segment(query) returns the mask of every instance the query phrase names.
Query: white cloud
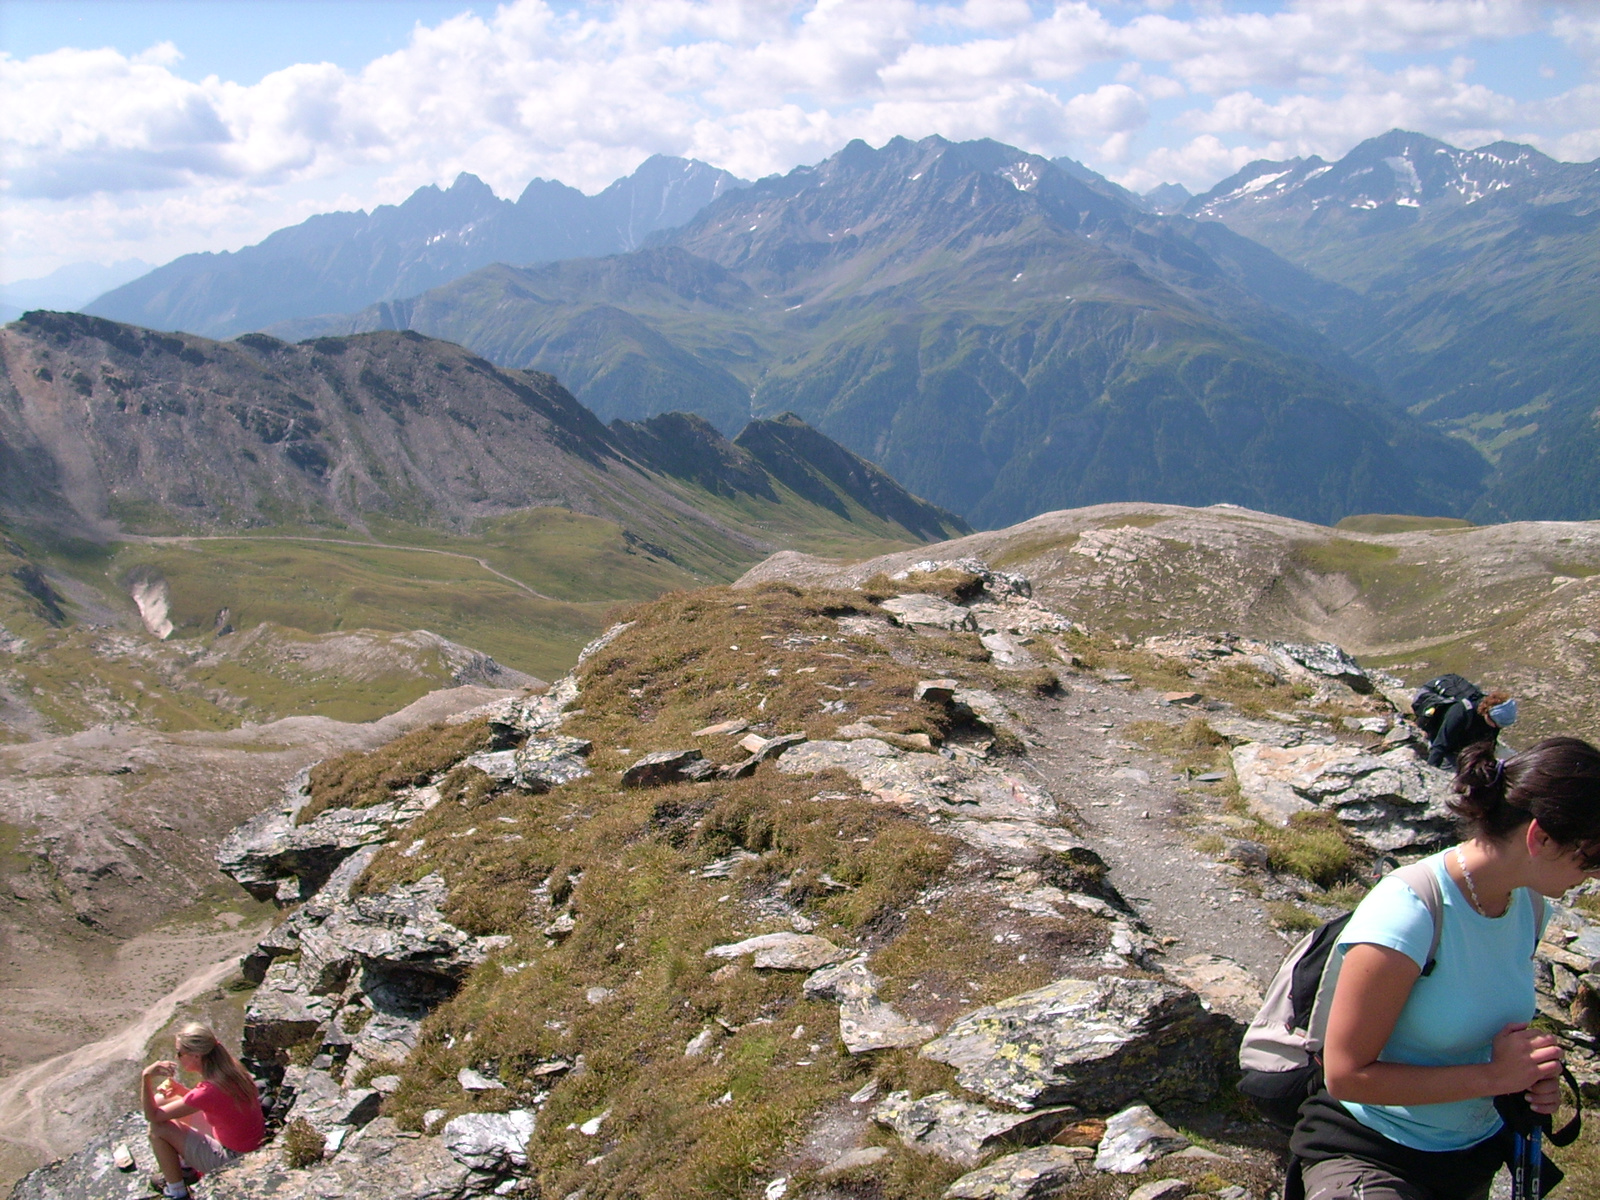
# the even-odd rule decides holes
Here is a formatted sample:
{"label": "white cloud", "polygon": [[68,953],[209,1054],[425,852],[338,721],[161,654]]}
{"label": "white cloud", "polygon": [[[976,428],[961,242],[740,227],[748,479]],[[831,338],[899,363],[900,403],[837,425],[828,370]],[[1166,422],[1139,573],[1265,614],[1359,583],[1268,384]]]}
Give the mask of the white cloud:
{"label": "white cloud", "polygon": [[1535,0],[1290,0],[1261,12],[1217,0],[1194,4],[997,0],[627,0],[588,9],[514,0],[484,18],[469,13],[416,29],[402,48],[353,71],[309,60],[247,85],[213,77],[195,83],[180,76],[181,36],[129,57],[107,49],[65,49],[23,60],[0,54],[0,173],[7,275],[40,274],[67,258],[112,258],[234,245],[355,196],[366,207],[468,169],[511,196],[536,174],[595,191],[654,152],[697,156],[749,177],[820,159],[852,137],[992,137],[1048,154],[1071,153],[1141,188],[1171,178],[1202,189],[1255,157],[1343,153],[1360,138],[1399,124],[1463,144],[1507,134],[1568,158],[1600,154],[1600,108],[1589,84],[1551,100],[1523,100],[1477,83],[1471,62],[1532,31],[1557,37],[1600,69],[1600,16],[1593,2],[1552,6]]}

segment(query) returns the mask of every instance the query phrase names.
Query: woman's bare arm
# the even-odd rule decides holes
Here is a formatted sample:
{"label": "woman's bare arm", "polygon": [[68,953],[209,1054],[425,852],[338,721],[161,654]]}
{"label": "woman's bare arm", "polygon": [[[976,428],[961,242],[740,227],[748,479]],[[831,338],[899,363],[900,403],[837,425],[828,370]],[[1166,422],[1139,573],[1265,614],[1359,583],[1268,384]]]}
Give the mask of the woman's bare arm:
{"label": "woman's bare arm", "polygon": [[[1347,949],[1330,1010],[1323,1055],[1324,1073],[1329,1092],[1337,1099],[1369,1104],[1406,1105],[1441,1103],[1526,1091],[1560,1075],[1561,1050],[1554,1038],[1534,1032],[1520,1024],[1509,1025],[1494,1038],[1491,1063],[1456,1066],[1418,1066],[1377,1061],[1421,972],[1415,962],[1401,951],[1363,942]],[[1549,1085],[1540,1086],[1541,1099]]]}

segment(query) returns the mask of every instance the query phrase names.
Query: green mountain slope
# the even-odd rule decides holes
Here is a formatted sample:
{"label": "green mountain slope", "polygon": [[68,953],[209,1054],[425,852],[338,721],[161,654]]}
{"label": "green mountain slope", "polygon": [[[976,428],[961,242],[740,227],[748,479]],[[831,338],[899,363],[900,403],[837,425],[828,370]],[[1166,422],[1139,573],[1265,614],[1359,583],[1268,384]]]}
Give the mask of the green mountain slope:
{"label": "green mountain slope", "polygon": [[1335,164],[1315,159],[1255,163],[1188,204],[1190,214],[1219,221],[1358,297],[1359,304],[1321,304],[1298,310],[1377,375],[1397,402],[1439,427],[1466,438],[1503,467],[1473,511],[1479,519],[1592,517],[1600,513],[1600,462],[1591,453],[1582,467],[1574,445],[1592,443],[1591,418],[1599,401],[1593,382],[1600,365],[1600,307],[1593,284],[1600,275],[1600,164],[1561,164],[1528,147],[1503,142],[1467,152],[1420,135],[1397,130],[1363,143]]}
{"label": "green mountain slope", "polygon": [[756,425],[753,450],[727,441],[702,419],[678,416],[608,429],[548,375],[499,369],[459,347],[411,333],[381,333],[293,346],[258,334],[230,343],[142,330],[76,314],[36,313],[0,330],[0,510],[10,562],[0,600],[0,725],[19,736],[134,718],[174,727],[213,727],[304,711],[360,720],[394,710],[436,685],[558,675],[617,603],[733,577],[777,548],[856,557],[967,530],[960,520],[908,494],[886,475],[796,421],[785,424],[776,450]]}
{"label": "green mountain slope", "polygon": [[1474,498],[1484,465],[1473,452],[1390,410],[1338,349],[1259,291],[1311,278],[1266,252],[1179,219],[1156,217],[1038,157],[988,141],[955,145],[933,137],[917,144],[898,138],[876,151],[857,141],[826,161],[724,196],[653,248],[598,262],[566,262],[524,271],[495,266],[414,299],[322,324],[282,327],[285,334],[402,326],[459,341],[500,362],[555,372],[602,415],[634,418],[651,405],[697,411],[729,430],[746,415],[792,412],[942,505],[991,526],[1053,508],[1131,497],[1193,504],[1232,501],[1325,521],[1356,511],[1458,512]]}

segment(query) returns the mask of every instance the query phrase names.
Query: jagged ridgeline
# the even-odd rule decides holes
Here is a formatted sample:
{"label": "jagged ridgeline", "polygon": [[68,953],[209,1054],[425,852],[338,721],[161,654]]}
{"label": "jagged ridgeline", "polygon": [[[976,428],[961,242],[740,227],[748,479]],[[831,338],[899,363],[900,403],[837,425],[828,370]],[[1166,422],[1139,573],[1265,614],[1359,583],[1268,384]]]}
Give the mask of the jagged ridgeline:
{"label": "jagged ridgeline", "polygon": [[[16,665],[28,678],[16,697],[38,728],[65,730],[140,713],[180,727],[307,710],[368,720],[448,681],[512,684],[559,674],[603,623],[607,605],[732,577],[780,546],[860,555],[965,531],[963,521],[908,494],[883,472],[789,417],[756,422],[733,444],[700,418],[666,414],[641,425],[604,425],[547,374],[497,368],[461,348],[406,332],[290,344],[257,334],[228,343],[143,330],[88,316],[39,312],[0,330],[0,508],[18,561],[0,623],[32,648]],[[85,623],[138,622],[173,648],[163,712],[122,679],[73,682],[77,667],[42,676],[77,655],[88,674],[108,674],[80,636]],[[344,644],[359,630],[396,635],[426,629],[427,646]]]}

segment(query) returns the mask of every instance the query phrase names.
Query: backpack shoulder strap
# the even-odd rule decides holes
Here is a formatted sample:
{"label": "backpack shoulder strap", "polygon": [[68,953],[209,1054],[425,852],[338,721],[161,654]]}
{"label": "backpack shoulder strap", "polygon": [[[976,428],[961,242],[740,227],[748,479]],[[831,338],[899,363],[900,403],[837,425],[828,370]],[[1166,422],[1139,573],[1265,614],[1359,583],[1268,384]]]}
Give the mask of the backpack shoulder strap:
{"label": "backpack shoulder strap", "polygon": [[1397,869],[1394,874],[1404,882],[1422,901],[1432,917],[1433,929],[1429,951],[1422,972],[1423,976],[1430,975],[1435,967],[1443,929],[1443,896],[1437,876],[1427,861],[1423,860]]}

